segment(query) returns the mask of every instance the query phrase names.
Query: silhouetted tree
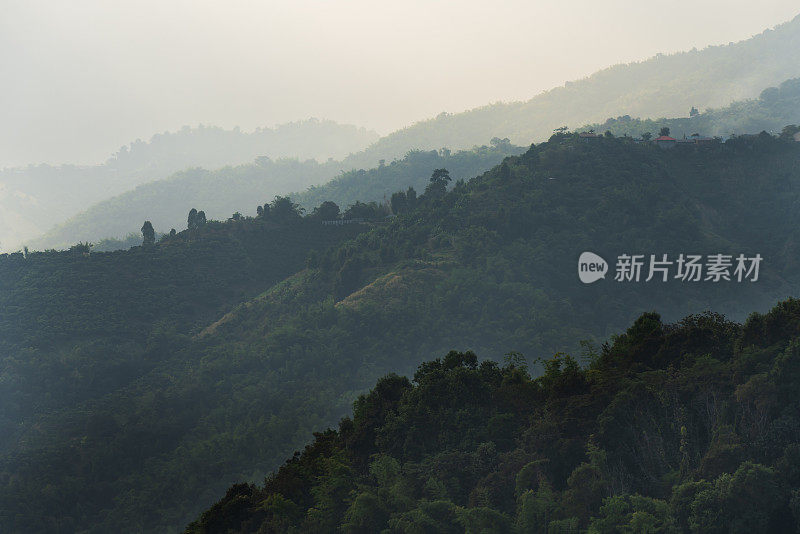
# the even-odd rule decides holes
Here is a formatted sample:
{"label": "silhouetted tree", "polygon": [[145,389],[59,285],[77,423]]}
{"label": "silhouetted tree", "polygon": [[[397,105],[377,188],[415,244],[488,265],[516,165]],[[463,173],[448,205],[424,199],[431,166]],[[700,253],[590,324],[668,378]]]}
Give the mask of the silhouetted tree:
{"label": "silhouetted tree", "polygon": [[442,168],[443,169],[435,169],[426,188],[425,195],[438,198],[442,197],[446,192],[447,186],[451,179],[447,170]]}
{"label": "silhouetted tree", "polygon": [[417,202],[417,194],[414,188],[410,186],[406,192],[406,201],[408,211],[415,209]]}
{"label": "silhouetted tree", "polygon": [[207,223],[206,214],[202,210],[197,213],[196,220],[196,227],[198,228],[205,225]]}
{"label": "silhouetted tree", "polygon": [[197,227],[197,210],[194,208],[192,208],[189,213],[187,219],[187,227],[190,231]]}
{"label": "silhouetted tree", "polygon": [[670,136],[670,128],[668,127],[662,127],[659,132],[659,135],[662,136]]}
{"label": "silhouetted tree", "polygon": [[312,213],[313,216],[322,220],[331,220],[338,219],[340,214],[340,210],[339,206],[335,203],[331,201],[324,201],[321,205],[315,208]]}
{"label": "silhouetted tree", "polygon": [[303,210],[288,197],[276,196],[271,204],[270,213],[273,218],[282,221],[287,221],[301,217]]}
{"label": "silhouetted tree", "polygon": [[148,247],[154,245],[155,241],[155,232],[153,227],[150,221],[145,221],[141,229],[142,234],[143,238],[142,246]]}
{"label": "silhouetted tree", "polygon": [[391,209],[393,214],[397,215],[406,212],[408,208],[407,198],[405,192],[399,191],[392,194],[390,201]]}
{"label": "silhouetted tree", "polygon": [[388,210],[385,206],[377,204],[376,202],[364,203],[357,201],[344,212],[343,217],[345,219],[360,219],[373,220],[380,219],[388,215]]}
{"label": "silhouetted tree", "polygon": [[796,125],[788,125],[783,128],[781,133],[779,137],[784,140],[790,140],[788,141],[794,140],[794,136],[800,132],[800,127]]}

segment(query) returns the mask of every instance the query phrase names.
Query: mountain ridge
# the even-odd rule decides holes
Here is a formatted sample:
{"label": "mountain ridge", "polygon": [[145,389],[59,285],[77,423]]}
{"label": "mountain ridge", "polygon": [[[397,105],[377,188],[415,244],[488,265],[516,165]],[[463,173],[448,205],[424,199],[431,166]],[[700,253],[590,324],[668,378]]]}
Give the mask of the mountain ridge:
{"label": "mountain ridge", "polygon": [[[303,219],[283,200],[272,203],[267,216],[209,223],[208,231],[231,236],[220,242],[188,230],[155,244],[151,252],[138,248],[97,258],[68,252],[31,255],[31,265],[52,262],[33,285],[23,255],[0,256],[0,267],[17,274],[0,277],[0,298],[8,298],[0,327],[18,332],[16,338],[0,337],[5,372],[17,378],[0,377],[6,454],[0,458],[0,478],[14,482],[0,488],[0,523],[44,530],[58,517],[68,517],[70,528],[104,532],[123,524],[139,525],[140,530],[177,531],[214,502],[236,481],[257,481],[320,430],[350,412],[351,402],[387,372],[411,374],[419,363],[457,349],[500,360],[507,352],[523,353],[535,374],[546,370],[534,359],[562,351],[580,353],[579,340],[599,344],[647,311],[658,307],[668,322],[712,307],[742,321],[751,311],[763,311],[799,289],[798,262],[791,243],[797,243],[800,145],[764,134],[733,139],[705,149],[665,150],[626,138],[600,137],[590,144],[575,134],[560,134],[470,180],[448,184],[447,173],[435,170],[425,191],[397,202],[397,217],[335,227],[357,233],[329,248],[304,251],[301,240],[281,240],[271,217],[287,217],[284,232],[323,230],[319,212]],[[588,249],[610,260],[624,253],[760,254],[766,259],[758,283],[615,282],[611,279],[585,286],[576,277],[576,261]],[[36,344],[52,334],[83,332],[47,326],[65,311],[60,302],[88,303],[91,295],[127,294],[139,311],[123,342],[107,350],[93,332],[115,333],[115,318],[130,305],[103,297],[107,311],[73,322],[89,332],[86,340],[69,338],[55,347]],[[75,399],[104,365],[113,367],[120,381],[92,400]],[[207,284],[219,285],[226,307],[193,293],[192,277],[180,275],[190,267]],[[80,262],[131,261],[125,277],[109,276]],[[162,303],[152,280],[182,288],[174,303]],[[146,260],[170,253],[184,259],[177,271]],[[19,380],[27,384],[25,391],[49,391],[40,403],[20,400]],[[42,411],[23,415],[25,425],[13,425],[13,407],[39,406]],[[47,288],[61,277],[81,279],[81,285],[62,284],[58,299]],[[198,324],[191,312],[210,308],[217,313]],[[276,274],[274,278],[248,276],[248,265]],[[204,337],[193,336],[226,315],[228,319]],[[44,502],[38,496],[47,483],[55,489]],[[250,281],[249,292],[236,296],[242,280]],[[284,262],[282,248],[291,245],[291,262]],[[203,250],[210,258],[202,261],[192,255]],[[63,373],[60,362],[80,373]]]}

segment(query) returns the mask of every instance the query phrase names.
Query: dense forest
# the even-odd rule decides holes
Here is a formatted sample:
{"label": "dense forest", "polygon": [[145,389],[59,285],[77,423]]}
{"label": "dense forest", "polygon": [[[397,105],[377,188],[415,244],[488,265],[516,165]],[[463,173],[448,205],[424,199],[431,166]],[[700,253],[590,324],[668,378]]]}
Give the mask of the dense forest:
{"label": "dense forest", "polygon": [[[4,406],[0,469],[0,528],[7,530],[108,532],[124,524],[131,530],[176,532],[217,500],[233,482],[260,482],[318,430],[333,424],[349,412],[352,402],[385,374],[411,375],[419,364],[454,350],[500,361],[507,352],[516,370],[528,363],[530,376],[547,375],[551,355],[562,352],[601,354],[600,344],[648,310],[659,310],[667,323],[711,308],[739,321],[797,292],[800,282],[797,259],[800,144],[764,133],[706,147],[667,150],[608,135],[587,142],[576,134],[560,133],[468,181],[453,179],[444,167],[429,173],[426,188],[395,191],[384,203],[359,203],[345,210],[325,202],[302,218],[297,205],[283,197],[257,209],[255,218],[236,214],[227,222],[199,224],[195,212],[188,229],[129,251],[93,255],[84,244],[66,252],[0,256],[0,340],[0,406]],[[577,256],[588,249],[610,260],[621,254],[760,254],[765,259],[758,282],[616,282],[609,278],[592,285],[581,285],[576,275]],[[464,497],[472,482],[446,481],[443,490],[435,479],[426,498],[453,502],[428,509],[432,514],[469,514]],[[589,434],[574,437],[562,466],[542,471],[555,493],[583,458]],[[647,492],[634,484],[672,471],[672,452],[666,464],[626,483],[628,492],[666,501],[668,490],[654,482]],[[586,522],[594,511],[576,514],[565,499],[554,493],[560,515],[552,520]],[[511,509],[496,505],[490,489],[476,503],[516,521]],[[453,433],[480,444],[499,438],[479,425],[474,432]],[[464,362],[466,371],[502,377],[511,370]],[[513,450],[517,427],[503,434],[509,441],[494,444],[497,455]],[[524,391],[541,387],[522,372],[518,377]],[[239,500],[259,499],[262,491],[247,487]],[[639,506],[637,497],[625,497],[619,506]],[[600,440],[596,445],[610,456],[616,452]],[[396,452],[404,474],[408,458]],[[339,516],[320,514],[321,520],[339,521]],[[408,428],[398,419],[397,437]],[[434,448],[417,451],[416,462]],[[705,455],[700,440],[693,454]]]}
{"label": "dense forest", "polygon": [[256,215],[250,199],[284,194],[312,187],[308,192],[291,194],[307,211],[327,200],[333,200],[344,209],[357,201],[380,201],[398,189],[414,186],[423,188],[432,170],[438,167],[449,167],[455,177],[468,179],[495,166],[506,156],[517,154],[524,150],[501,140],[493,144],[454,153],[444,149],[433,152],[410,151],[403,159],[387,162],[372,162],[377,168],[344,171],[346,164],[338,161],[319,163],[315,160],[278,159],[260,158],[255,162],[244,165],[224,167],[213,171],[197,168],[179,172],[165,179],[142,185],[130,191],[98,203],[50,231],[44,237],[28,242],[31,249],[65,248],[78,241],[93,241],[124,236],[136,229],[143,219],[149,219],[158,231],[165,232],[181,223],[182,214],[194,206],[203,206],[210,218],[220,219],[240,210],[247,214]]}
{"label": "dense forest", "polygon": [[520,355],[510,353],[501,364],[459,351],[420,365],[411,380],[391,373],[354,402],[352,416],[342,419],[337,429],[316,433],[314,441],[266,479],[263,486],[239,483],[185,531],[192,534],[305,532],[380,533],[650,533],[739,533],[800,531],[800,344],[800,300],[787,300],[764,315],[752,314],[742,326],[713,313],[690,316],[674,324],[665,324],[657,313],[644,313],[624,332],[599,348],[583,353],[583,361],[561,353],[543,361],[544,372],[533,379]]}
{"label": "dense forest", "polygon": [[[14,251],[26,242],[85,210],[94,204],[149,182],[166,178],[176,172],[195,167],[213,169],[250,163],[257,157],[312,159],[325,161],[329,158],[340,159],[363,149],[378,138],[377,134],[352,126],[311,119],[269,128],[260,128],[253,132],[244,132],[238,129],[228,130],[212,126],[185,127],[179,131],[155,134],[148,141],[138,140],[122,147],[104,162],[94,165],[32,165],[22,168],[8,168],[0,170],[0,250]],[[131,226],[120,233],[87,236],[75,235],[65,242],[58,242],[57,246],[68,246],[80,240],[120,237],[135,229]]]}
{"label": "dense forest", "polygon": [[764,90],[757,99],[739,101],[721,109],[711,109],[701,112],[694,107],[689,117],[652,119],[633,119],[629,116],[610,118],[603,123],[586,126],[584,130],[593,130],[600,133],[608,131],[617,136],[627,135],[639,139],[644,133],[656,137],[661,128],[668,127],[673,137],[690,139],[692,135],[728,137],[749,132],[766,131],[776,133],[780,132],[787,122],[800,124],[800,77],[783,82],[779,87],[772,87]]}

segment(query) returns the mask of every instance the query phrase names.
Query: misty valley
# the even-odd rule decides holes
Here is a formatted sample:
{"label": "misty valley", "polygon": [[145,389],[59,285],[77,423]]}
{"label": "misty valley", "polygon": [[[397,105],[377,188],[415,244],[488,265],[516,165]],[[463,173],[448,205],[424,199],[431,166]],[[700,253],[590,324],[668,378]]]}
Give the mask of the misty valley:
{"label": "misty valley", "polygon": [[[382,533],[800,533],[800,105],[800,16],[745,39],[616,64],[520,101],[503,101],[436,114],[381,133],[354,120],[307,119],[249,130],[199,124],[128,143],[100,164],[6,164],[0,176],[0,533]],[[324,73],[327,85],[297,82],[287,51],[262,53],[278,89],[295,94],[305,113],[348,108],[345,95],[325,109],[321,91],[358,92],[349,62]],[[314,15],[280,24],[296,7],[195,7],[185,26],[236,11],[241,18],[222,35],[261,21],[301,51],[309,28],[325,34]],[[196,82],[207,65],[235,67],[246,60],[220,54],[182,65],[191,83],[165,78],[165,89],[193,90],[254,115],[261,111]],[[359,84],[382,73],[371,54],[388,62],[387,44],[347,36],[313,51],[331,59],[344,43],[356,43],[339,60],[359,60]],[[468,70],[455,53],[435,67],[445,74]],[[137,110],[135,87],[119,97]],[[469,31],[443,24],[441,32],[459,31],[465,48]],[[99,17],[112,6],[75,8]],[[564,43],[553,57],[576,62]],[[134,114],[119,109],[118,123],[135,122]],[[464,21],[482,22],[464,4]],[[119,61],[140,57],[118,47]],[[453,98],[468,89],[447,82]],[[19,22],[28,8],[20,4],[12,11]],[[16,29],[8,42],[26,43]],[[442,89],[431,77],[425,91]],[[176,42],[201,34],[186,30]],[[549,65],[537,55],[527,65]],[[393,107],[388,92],[380,107]]]}

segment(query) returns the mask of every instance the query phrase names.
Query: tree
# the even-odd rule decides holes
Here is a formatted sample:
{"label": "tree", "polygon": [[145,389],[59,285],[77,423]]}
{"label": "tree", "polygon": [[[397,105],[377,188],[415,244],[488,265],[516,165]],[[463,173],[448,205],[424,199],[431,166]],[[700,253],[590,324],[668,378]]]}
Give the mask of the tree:
{"label": "tree", "polygon": [[441,168],[443,169],[435,169],[426,188],[425,195],[437,198],[443,197],[446,192],[448,183],[452,180],[447,169]]}
{"label": "tree", "polygon": [[753,532],[786,531],[783,527],[772,531],[770,527],[776,519],[785,498],[774,469],[748,461],[742,463],[733,475],[726,473],[717,478],[713,486],[698,492],[691,506],[690,526],[694,532],[721,532],[742,533]]}
{"label": "tree", "polygon": [[375,202],[365,203],[356,200],[356,203],[349,207],[343,214],[343,218],[348,219],[356,219],[377,220],[382,218],[389,213],[387,213],[388,209],[383,205],[379,205]]}
{"label": "tree", "polygon": [[313,209],[312,216],[313,216],[322,220],[334,220],[339,218],[340,212],[340,208],[335,202],[331,201],[324,201],[321,205]]}
{"label": "tree", "polygon": [[276,196],[272,202],[269,213],[275,218],[280,221],[287,221],[300,218],[302,213],[302,209],[288,197]]}
{"label": "tree", "polygon": [[189,213],[187,219],[187,227],[190,231],[197,227],[197,210],[194,208],[192,208]]}
{"label": "tree", "polygon": [[264,213],[264,209],[263,206],[259,205],[258,207],[257,205],[257,216],[259,217],[263,217]]}
{"label": "tree", "polygon": [[406,212],[408,207],[407,198],[405,192],[399,191],[392,194],[390,201],[391,209],[393,214],[397,215]]}
{"label": "tree", "polygon": [[203,226],[207,223],[206,214],[202,210],[197,213],[196,222],[196,227],[198,228]]}
{"label": "tree", "polygon": [[662,127],[659,132],[659,136],[666,137],[670,136],[670,128],[668,127]]}
{"label": "tree", "polygon": [[692,107],[689,114],[690,117],[695,117],[699,115],[700,114],[697,108],[693,106]]}
{"label": "tree", "polygon": [[141,229],[143,237],[142,247],[146,247],[153,246],[155,242],[155,232],[153,227],[150,221],[145,221]]}
{"label": "tree", "polygon": [[[74,253],[85,254],[90,254],[93,244],[88,242],[80,242],[70,247],[69,251]],[[28,253],[27,251],[27,247],[25,247],[24,250],[26,257]]]}
{"label": "tree", "polygon": [[408,211],[415,209],[417,202],[417,194],[414,188],[410,186],[406,192],[406,201]]}
{"label": "tree", "polygon": [[644,132],[646,133],[642,133],[641,138],[646,142],[647,142],[652,138],[652,134],[649,132]]}
{"label": "tree", "polygon": [[780,135],[780,139],[785,140],[792,141],[800,130],[800,127],[796,125],[786,125],[782,130]]}
{"label": "tree", "polygon": [[511,143],[509,138],[505,138],[501,139],[497,137],[493,137],[490,141],[490,145],[495,148],[508,147]]}

